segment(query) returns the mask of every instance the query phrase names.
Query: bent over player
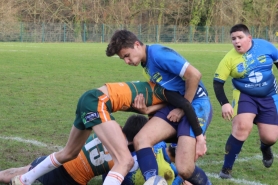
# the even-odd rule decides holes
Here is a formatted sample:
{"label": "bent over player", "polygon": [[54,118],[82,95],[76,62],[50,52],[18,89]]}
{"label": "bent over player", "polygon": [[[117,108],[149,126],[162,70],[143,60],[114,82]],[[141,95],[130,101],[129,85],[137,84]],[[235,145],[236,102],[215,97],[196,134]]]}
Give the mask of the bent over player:
{"label": "bent over player", "polygon": [[[99,139],[108,150],[113,160],[114,164],[112,168],[109,172],[103,184],[107,185],[111,184],[120,185],[126,175],[135,163],[130,153],[126,144],[126,140],[119,125],[115,120],[111,113],[118,111],[136,111],[132,106],[133,101],[138,94],[143,94],[146,99],[146,105],[148,106],[152,105],[157,109],[162,107],[162,102],[167,100],[167,94],[172,92],[166,90],[159,85],[148,82],[121,82],[119,83],[107,83],[103,86],[99,88],[90,90],[84,93],[79,99],[76,110],[76,118],[72,127],[66,146],[61,150],[46,157],[43,161],[30,171],[20,176],[17,176],[12,179],[12,185],[30,185],[38,178],[48,172],[57,168],[63,164],[77,157],[83,145],[93,130],[97,135]],[[197,117],[191,105],[188,101],[184,103],[185,99],[181,96],[182,107],[184,106],[184,114],[188,114],[189,119],[193,122],[198,123]],[[151,108],[149,112],[153,112]]]}

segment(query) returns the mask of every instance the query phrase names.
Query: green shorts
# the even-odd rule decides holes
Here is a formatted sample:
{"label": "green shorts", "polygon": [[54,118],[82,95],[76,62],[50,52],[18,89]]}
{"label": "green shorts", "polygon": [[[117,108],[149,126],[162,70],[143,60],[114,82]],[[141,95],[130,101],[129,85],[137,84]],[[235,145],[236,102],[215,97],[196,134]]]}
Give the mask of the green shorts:
{"label": "green shorts", "polygon": [[109,97],[99,90],[98,89],[94,89],[86,92],[81,96],[78,102],[76,110],[76,117],[74,122],[74,126],[78,129],[83,130],[88,129],[92,129],[92,127],[101,123],[106,122],[111,120],[115,120],[111,113],[112,113],[112,105],[110,100]]}

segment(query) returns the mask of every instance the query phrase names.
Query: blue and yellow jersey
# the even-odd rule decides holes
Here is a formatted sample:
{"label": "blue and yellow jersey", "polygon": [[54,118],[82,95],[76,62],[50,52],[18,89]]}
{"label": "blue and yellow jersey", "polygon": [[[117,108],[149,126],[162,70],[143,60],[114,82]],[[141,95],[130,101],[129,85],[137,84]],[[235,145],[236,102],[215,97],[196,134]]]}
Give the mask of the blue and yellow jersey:
{"label": "blue and yellow jersey", "polygon": [[232,78],[232,82],[234,87],[240,91],[246,94],[253,96],[261,97],[270,96],[277,93],[277,86],[276,79],[272,71],[273,63],[278,61],[278,51],[276,47],[269,42],[265,40],[261,39],[252,39],[252,46],[249,51],[244,54],[239,54],[234,48],[228,52],[219,64],[214,75],[214,80],[224,83],[230,75]]}
{"label": "blue and yellow jersey", "polygon": [[[189,65],[188,61],[175,51],[167,47],[157,44],[147,46],[147,60],[145,64],[142,64],[144,76],[149,80],[160,85],[168,90],[174,91],[178,91],[181,95],[185,94],[186,85],[186,81],[184,79],[184,74],[186,70]],[[195,95],[194,99],[203,96],[207,96],[207,91],[202,82],[200,81],[198,88]]]}
{"label": "blue and yellow jersey", "polygon": [[[176,168],[175,168],[173,164],[171,164],[170,159],[166,151],[167,146],[165,142],[159,142],[161,143],[157,143],[153,148],[153,150],[155,154],[158,166],[158,174],[166,179],[166,180],[168,184],[172,184],[172,183],[175,178],[177,174]],[[140,170],[138,165],[137,165],[133,165],[137,167],[138,168],[133,168],[126,176],[122,184],[123,185],[140,185],[144,184],[145,181],[143,176]],[[132,153],[135,163],[137,163],[138,164],[137,159],[135,152],[133,153]]]}

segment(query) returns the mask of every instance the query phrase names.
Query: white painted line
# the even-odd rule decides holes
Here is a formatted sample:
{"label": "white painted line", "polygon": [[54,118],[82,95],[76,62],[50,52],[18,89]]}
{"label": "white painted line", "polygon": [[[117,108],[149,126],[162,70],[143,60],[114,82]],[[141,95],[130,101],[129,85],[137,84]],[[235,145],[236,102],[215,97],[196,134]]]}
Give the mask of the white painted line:
{"label": "white painted line", "polygon": [[[20,142],[33,144],[33,145],[41,147],[50,147],[46,144],[35,140],[31,140],[27,139],[28,140],[18,137],[10,137],[0,136],[0,139],[8,140],[12,140]],[[51,148],[58,149],[56,148],[60,149],[64,147],[59,146],[52,146]]]}
{"label": "white painted line", "polygon": [[28,50],[12,50],[0,49],[0,52],[32,52]]}
{"label": "white painted line", "polygon": [[[240,157],[236,159],[235,163],[240,162],[246,162],[252,160],[262,160],[262,155],[258,155],[260,154],[256,155],[252,157],[248,157],[240,158]],[[223,164],[223,161],[208,161],[210,162],[204,161],[198,161],[197,164],[198,165],[202,166],[203,165],[211,164],[214,165]],[[276,154],[272,155],[276,158],[278,158],[278,155],[274,155]]]}
{"label": "white painted line", "polygon": [[[231,181],[238,184],[251,185],[266,185],[268,184],[263,184],[259,182],[253,181],[249,181],[242,179],[238,179],[233,178],[229,179],[223,179],[223,181]],[[210,173],[206,173],[208,177],[220,179],[221,178],[217,175],[219,174]]]}

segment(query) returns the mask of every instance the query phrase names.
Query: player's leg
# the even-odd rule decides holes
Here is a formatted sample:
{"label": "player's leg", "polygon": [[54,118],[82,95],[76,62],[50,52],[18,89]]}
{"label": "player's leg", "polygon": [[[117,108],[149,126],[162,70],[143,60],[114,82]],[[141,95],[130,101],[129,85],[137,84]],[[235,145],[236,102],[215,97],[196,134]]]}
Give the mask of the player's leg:
{"label": "player's leg", "polygon": [[126,175],[132,167],[134,163],[134,161],[128,149],[127,145],[127,141],[125,137],[122,132],[121,128],[117,122],[113,120],[111,120],[104,123],[94,126],[93,129],[96,134],[98,137],[102,142],[102,144],[106,147],[114,162],[114,165],[110,171],[105,179],[104,184],[104,185],[113,184],[117,185],[118,184],[120,185]]}
{"label": "player's leg", "polygon": [[277,113],[278,107],[278,95],[276,94],[271,97],[259,98],[256,99],[260,110],[254,121],[257,124],[260,138],[261,142],[260,147],[261,152],[262,150],[263,159],[262,161],[265,167],[269,168],[272,164],[274,158],[272,153],[271,146],[275,144],[278,138],[278,117]]}
{"label": "player's leg", "polygon": [[[176,155],[175,162],[179,176],[184,180],[186,180],[193,184],[199,185],[203,185],[211,184],[207,176],[203,170],[195,165],[195,161],[196,147],[197,141],[187,118],[183,117],[178,126],[177,132],[178,140],[178,144],[176,150]],[[212,115],[212,108],[209,101],[204,99],[205,100],[200,99],[192,103],[201,125],[204,134],[210,123]]]}
{"label": "player's leg", "polygon": [[232,132],[228,138],[226,142],[225,148],[224,163],[222,167],[222,169],[219,174],[220,177],[225,179],[230,178],[231,178],[231,174],[234,163],[236,159],[240,152],[245,140],[247,139],[253,127],[253,122],[255,117],[257,113],[257,108],[256,104],[252,99],[252,98],[236,90],[234,90],[233,95],[234,99],[232,100],[235,102],[234,111],[235,117],[233,118],[232,125]]}
{"label": "player's leg", "polygon": [[6,183],[8,184],[11,180],[13,177],[24,174],[24,173],[28,172],[28,171],[31,166],[32,165],[27,165],[27,166],[16,168],[11,168],[1,171],[0,172],[0,182],[2,183]]}
{"label": "player's leg", "polygon": [[278,125],[267,124],[263,123],[257,123],[258,128],[259,132],[260,139],[261,141],[260,145],[260,149],[262,153],[263,158],[262,161],[265,167],[269,168],[272,165],[274,157],[271,149],[271,146],[275,144],[278,139]]}
{"label": "player's leg", "polygon": [[256,114],[248,113],[242,113],[234,117],[232,124],[232,132],[228,138],[226,142],[225,148],[224,163],[222,167],[222,169],[219,175],[220,177],[225,179],[227,178],[231,178],[231,174],[234,163],[241,150],[242,147],[245,141],[248,137],[253,127],[253,122],[255,115]]}
{"label": "player's leg", "polygon": [[[53,153],[47,157],[39,164],[28,172],[20,176],[19,181],[24,185],[28,185],[33,183],[36,179],[45,174],[57,168],[62,165],[62,164],[75,158],[76,158],[82,147],[86,141],[88,137],[91,132],[91,130],[81,130],[77,129],[74,125],[72,127],[68,141],[65,147],[61,150],[59,152]],[[11,182],[15,185],[16,183]]]}
{"label": "player's leg", "polygon": [[178,143],[176,151],[176,157],[175,162],[179,176],[183,179],[193,184],[198,185],[208,185],[211,183],[210,182],[207,176],[203,170],[195,165],[195,160],[194,162],[195,157],[196,143],[196,139],[192,137],[188,136],[180,136],[178,139]]}
{"label": "player's leg", "polygon": [[[158,166],[152,149],[153,145],[157,143],[173,136],[175,136],[176,132],[176,130],[166,121],[157,116],[157,113],[156,116],[152,117],[147,123],[134,138],[134,144],[140,169],[145,179],[146,180],[151,177],[155,175],[158,175]],[[165,117],[167,117],[167,115],[169,111],[167,110],[166,109]]]}

